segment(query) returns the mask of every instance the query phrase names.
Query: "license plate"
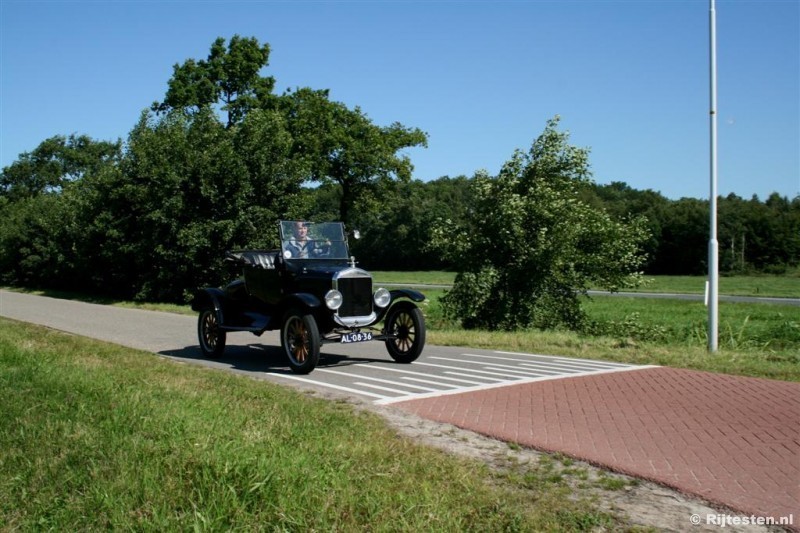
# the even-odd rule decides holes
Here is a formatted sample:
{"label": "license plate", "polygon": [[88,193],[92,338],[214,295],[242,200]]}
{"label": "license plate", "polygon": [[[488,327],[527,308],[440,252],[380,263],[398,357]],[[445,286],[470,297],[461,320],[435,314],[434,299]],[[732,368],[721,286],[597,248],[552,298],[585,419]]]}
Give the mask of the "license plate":
{"label": "license plate", "polygon": [[370,332],[353,332],[342,335],[341,343],[355,343],[360,342],[371,341],[374,335]]}

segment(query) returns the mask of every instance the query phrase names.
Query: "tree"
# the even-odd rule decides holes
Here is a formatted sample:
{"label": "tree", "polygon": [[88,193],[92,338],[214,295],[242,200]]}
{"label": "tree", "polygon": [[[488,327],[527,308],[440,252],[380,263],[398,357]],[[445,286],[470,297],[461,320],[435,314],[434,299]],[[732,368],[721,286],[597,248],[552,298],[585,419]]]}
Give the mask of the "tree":
{"label": "tree", "polygon": [[760,202],[756,196],[746,203],[744,211],[745,231],[742,235],[746,237],[742,250],[747,263],[759,270],[768,270],[779,273],[788,265],[797,264],[800,259],[800,221],[797,210],[798,202],[794,202],[794,211],[787,197],[782,197],[777,193],[772,193],[764,203]]}
{"label": "tree", "polygon": [[159,116],[145,112],[130,134],[119,172],[100,176],[85,184],[87,203],[80,211],[91,215],[86,221],[88,239],[95,244],[97,257],[106,264],[110,275],[101,285],[130,292],[124,296],[147,300],[182,301],[197,287],[221,283],[228,274],[223,262],[223,251],[237,248],[274,246],[277,242],[277,219],[296,214],[300,202],[301,166],[291,159],[292,142],[283,118],[274,111],[252,110],[236,128],[226,128],[209,107],[194,112],[173,110]]}
{"label": "tree", "polygon": [[211,282],[218,282],[222,271],[222,251],[229,249],[241,236],[247,223],[248,199],[252,192],[245,166],[237,155],[231,134],[206,107],[198,113],[188,114],[182,111],[173,111],[155,120],[145,112],[131,133],[119,178],[109,193],[101,218],[107,221],[109,236],[124,235],[127,242],[119,242],[118,260],[126,263],[128,283],[137,299],[182,301],[191,290]]}
{"label": "tree", "polygon": [[637,269],[645,259],[638,246],[648,237],[641,218],[625,224],[613,221],[609,215],[580,200],[580,191],[589,181],[588,150],[568,145],[568,134],[557,131],[558,117],[548,121],[546,129],[535,141],[527,154],[517,151],[495,178],[482,174],[476,175],[469,222],[461,226],[445,220],[434,229],[432,244],[447,254],[459,268],[453,288],[442,300],[448,315],[461,321],[464,327],[508,330],[527,327],[552,328],[563,325],[577,329],[585,318],[578,297],[594,284],[612,290],[637,282]]}
{"label": "tree", "polygon": [[275,244],[269,239],[277,237],[277,227],[275,223],[278,219],[298,217],[306,199],[299,193],[306,176],[304,161],[293,154],[293,140],[288,128],[286,119],[279,111],[257,109],[250,112],[236,132],[233,141],[238,158],[246,168],[249,185],[245,210],[246,214],[241,241],[251,246],[263,247]]}
{"label": "tree", "polygon": [[657,274],[690,275],[701,275],[707,273],[708,244],[709,234],[709,206],[708,201],[691,198],[682,198],[671,203],[662,220],[662,228],[655,260],[651,265],[650,273]]}
{"label": "tree", "polygon": [[281,96],[272,95],[275,78],[262,76],[259,72],[268,65],[270,49],[268,45],[260,45],[255,38],[242,38],[236,34],[225,47],[225,39],[217,38],[206,60],[189,59],[182,64],[176,64],[163,102],[154,102],[152,111],[163,113],[175,110],[195,113],[216,106],[227,113],[227,128],[242,125],[248,115],[256,110],[278,113],[285,118],[292,140],[292,148],[289,156],[294,172],[302,168],[310,181],[337,183],[341,189],[339,218],[348,222],[352,205],[369,197],[377,181],[389,179],[409,180],[413,168],[408,156],[400,153],[405,148],[427,145],[427,135],[420,130],[395,123],[386,127],[377,126],[357,107],[351,110],[342,103],[330,101],[328,91],[304,88]]}
{"label": "tree", "polygon": [[581,197],[591,204],[608,212],[614,220],[623,221],[631,218],[644,217],[647,221],[647,227],[650,238],[641,246],[647,257],[647,261],[643,268],[646,272],[650,272],[659,259],[659,244],[662,233],[662,225],[671,202],[659,193],[649,189],[644,191],[636,190],[624,183],[614,181],[607,185],[592,184]]}
{"label": "tree", "polygon": [[379,188],[374,208],[367,210],[360,204],[352,217],[354,226],[360,228],[363,238],[353,243],[352,249],[363,266],[370,269],[385,270],[439,270],[452,266],[428,248],[431,228],[439,217],[462,223],[469,217],[467,211],[470,180],[463,176],[453,179],[446,177],[428,182],[413,180],[408,182],[396,181],[387,182]]}
{"label": "tree", "polygon": [[65,184],[76,180],[88,173],[95,172],[102,166],[115,163],[121,154],[121,142],[96,141],[85,135],[72,134],[68,137],[60,135],[49,138],[39,144],[33,151],[20,154],[19,158],[9,166],[4,168],[0,177],[0,196],[7,196],[11,200],[34,196],[44,192],[59,192]]}
{"label": "tree", "polygon": [[396,122],[387,127],[376,126],[358,106],[351,110],[343,103],[331,101],[327,92],[304,88],[284,96],[279,104],[289,121],[289,128],[294,139],[296,156],[304,161],[312,180],[324,183],[334,182],[340,186],[339,218],[348,223],[353,206],[373,192],[377,181],[396,179],[407,182],[411,177],[413,166],[408,155],[399,154],[403,149],[418,146],[427,146],[427,135],[419,129],[406,127]]}
{"label": "tree", "polygon": [[0,280],[5,283],[30,287],[55,287],[59,282],[68,285],[70,271],[65,263],[64,253],[70,249],[65,244],[67,239],[65,223],[69,216],[58,196],[50,194],[43,194],[37,196],[27,197],[5,205],[0,212],[3,222],[0,226]]}
{"label": "tree", "polygon": [[80,244],[85,236],[84,228],[74,223],[81,211],[69,200],[78,184],[117,166],[121,155],[121,142],[94,141],[86,135],[72,135],[68,136],[55,136],[45,140],[33,152],[21,154],[19,159],[4,169],[0,181],[0,247],[0,278],[7,283],[50,288],[80,289],[81,278],[84,274],[83,262],[79,256]]}
{"label": "tree", "polygon": [[221,105],[222,111],[227,112],[227,128],[244,120],[248,111],[259,106],[259,102],[268,100],[274,87],[274,78],[260,76],[260,70],[268,65],[270,50],[269,44],[260,45],[256,38],[243,38],[236,35],[230,39],[226,50],[224,37],[216,39],[206,60],[189,59],[182,64],[175,64],[173,75],[168,84],[168,89],[164,101],[152,105],[152,111],[165,112],[171,110],[199,109],[217,104]]}

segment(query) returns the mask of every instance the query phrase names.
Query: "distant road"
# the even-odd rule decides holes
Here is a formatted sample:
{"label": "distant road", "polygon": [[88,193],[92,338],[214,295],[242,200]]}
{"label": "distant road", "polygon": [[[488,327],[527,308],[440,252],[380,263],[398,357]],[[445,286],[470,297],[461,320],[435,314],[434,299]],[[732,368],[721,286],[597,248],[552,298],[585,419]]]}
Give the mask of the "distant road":
{"label": "distant road", "polygon": [[[590,290],[588,292],[590,296],[602,296],[657,299],[671,299],[693,301],[704,301],[704,294],[669,293],[631,292],[619,292],[613,293],[606,291],[596,291]],[[719,300],[724,302],[773,304],[793,306],[800,306],[800,298],[761,297],[726,295],[720,295]],[[417,284],[383,283],[375,282],[386,287],[408,287],[422,290],[426,289],[448,289],[453,286],[445,284]]]}
{"label": "distant road", "polygon": [[[622,292],[612,293],[605,291],[589,291],[590,295],[621,297],[688,300],[697,301],[704,301],[705,297],[703,294],[661,293],[635,292]],[[800,298],[759,297],[727,295],[720,295],[719,300],[724,302],[747,303],[753,303],[776,304],[794,306],[800,306]]]}

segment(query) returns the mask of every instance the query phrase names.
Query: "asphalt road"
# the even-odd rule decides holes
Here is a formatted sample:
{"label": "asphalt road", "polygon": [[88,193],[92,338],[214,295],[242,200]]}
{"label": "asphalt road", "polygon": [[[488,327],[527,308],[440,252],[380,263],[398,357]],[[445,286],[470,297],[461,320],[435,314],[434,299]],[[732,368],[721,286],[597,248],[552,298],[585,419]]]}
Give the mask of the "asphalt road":
{"label": "asphalt road", "polygon": [[[705,295],[701,294],[671,293],[624,292],[619,292],[613,293],[605,291],[588,291],[590,295],[599,295],[617,297],[621,297],[659,299],[673,299],[691,301],[705,301]],[[800,306],[800,298],[760,297],[728,295],[719,295],[719,302],[776,304],[794,306]]]}
{"label": "asphalt road", "polygon": [[608,362],[530,354],[427,345],[421,357],[411,365],[395,363],[389,356],[382,341],[347,345],[323,344],[320,365],[309,375],[300,376],[292,373],[282,352],[277,332],[266,332],[260,338],[248,333],[230,333],[224,356],[214,361],[203,358],[199,348],[196,333],[197,317],[92,304],[0,290],[0,315],[6,317],[158,354],[176,360],[235,372],[284,384],[325,390],[381,404],[545,380],[568,376],[583,376],[638,369],[644,367]]}

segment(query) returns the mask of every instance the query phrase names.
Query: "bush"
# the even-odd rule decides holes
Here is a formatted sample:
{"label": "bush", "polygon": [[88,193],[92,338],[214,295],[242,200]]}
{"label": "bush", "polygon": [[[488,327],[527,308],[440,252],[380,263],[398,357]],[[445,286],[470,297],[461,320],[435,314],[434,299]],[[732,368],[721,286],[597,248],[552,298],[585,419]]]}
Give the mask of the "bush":
{"label": "bush", "polygon": [[465,225],[441,220],[434,230],[431,244],[460,268],[452,290],[442,299],[446,315],[461,320],[464,327],[509,330],[531,327],[550,329],[563,325],[573,329],[580,329],[585,319],[578,297],[594,285],[612,290],[637,284],[640,278],[637,270],[645,259],[639,248],[648,236],[643,219],[635,219],[626,223],[614,221],[605,211],[593,207],[581,200],[581,192],[589,184],[588,151],[568,145],[568,134],[557,132],[557,118],[549,122],[544,132],[533,144],[527,155],[517,151],[495,179],[483,173],[477,175],[472,186],[470,217]]}

